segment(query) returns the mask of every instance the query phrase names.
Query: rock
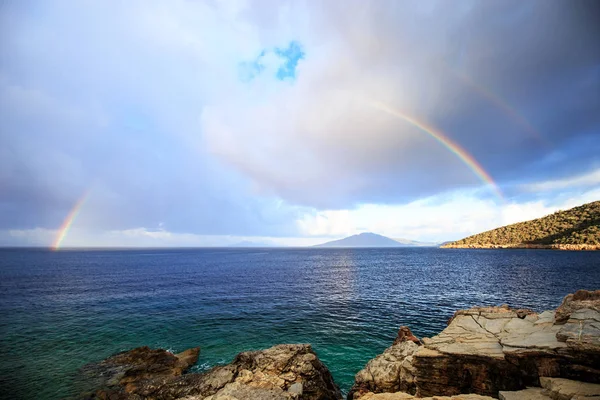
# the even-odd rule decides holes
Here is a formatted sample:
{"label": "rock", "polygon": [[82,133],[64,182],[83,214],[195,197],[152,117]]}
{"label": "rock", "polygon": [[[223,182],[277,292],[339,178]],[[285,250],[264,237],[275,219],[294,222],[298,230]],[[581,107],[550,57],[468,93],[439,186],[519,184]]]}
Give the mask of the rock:
{"label": "rock", "polygon": [[585,399],[589,399],[592,397],[600,397],[600,384],[585,383],[566,379],[541,377],[540,380],[541,385],[552,399],[559,400],[569,400],[577,398]]}
{"label": "rock", "polygon": [[523,390],[517,391],[503,391],[499,392],[499,399],[502,400],[552,400],[545,392],[542,388],[528,388]]}
{"label": "rock", "polygon": [[[200,352],[200,348],[192,348],[176,355],[161,349],[152,349],[145,346],[116,354],[97,364],[89,364],[83,367],[82,371],[85,379],[90,380],[93,387],[126,387],[133,388],[140,382],[150,379],[174,377],[179,376],[196,362]],[[111,389],[99,397],[105,398],[118,396]]]}
{"label": "rock", "polygon": [[228,384],[222,389],[214,395],[204,399],[213,400],[293,400],[295,397],[280,390],[245,385],[238,382]]}
{"label": "rock", "polygon": [[418,345],[422,344],[420,340],[415,336],[413,334],[409,328],[409,327],[405,326],[401,326],[398,332],[397,337],[393,343],[393,345],[394,345],[407,341],[411,341]]}
{"label": "rock", "polygon": [[[175,355],[159,350],[146,349],[156,356],[152,363],[153,367],[145,369],[143,374],[136,374],[140,379],[111,381],[107,387],[96,392],[95,399],[118,399],[137,400],[141,399],[166,400],[184,399],[189,400],[279,400],[301,399],[310,400],[339,400],[342,396],[329,371],[316,356],[310,345],[304,344],[296,345],[280,345],[261,351],[244,352],[237,355],[232,363],[222,366],[218,366],[204,373],[194,373],[188,374],[170,373],[172,365],[186,365],[195,360],[193,351],[188,351]],[[120,356],[121,362],[134,361],[140,357]],[[114,356],[103,362],[114,361]],[[135,349],[130,352],[136,353],[139,349]],[[134,367],[128,366],[129,370]]]}
{"label": "rock", "polygon": [[197,347],[196,348],[192,348],[184,351],[175,355],[178,359],[181,364],[186,366],[186,369],[193,365],[197,362],[200,353],[200,349],[201,348]]}
{"label": "rock", "polygon": [[482,396],[474,394],[463,394],[449,397],[445,396],[438,396],[422,398],[418,398],[408,394],[400,392],[396,393],[382,393],[376,394],[372,393],[368,393],[363,397],[360,398],[363,400],[410,400],[414,399],[423,400],[494,400],[493,398],[486,396]]}
{"label": "rock", "polygon": [[297,382],[293,384],[288,388],[288,392],[293,393],[297,395],[302,395],[303,393],[303,387],[301,382]]}
{"label": "rock", "polygon": [[[600,384],[600,313],[595,292],[580,291],[566,297],[561,306],[564,311],[537,313],[524,309],[512,309],[506,305],[495,307],[476,307],[456,312],[445,329],[433,338],[422,338],[422,346],[404,338],[409,335],[402,329],[393,345],[368,363],[355,377],[355,383],[350,392],[348,399],[362,399],[369,394],[404,392],[417,397],[458,395],[462,393],[473,393],[485,396],[498,397],[500,392],[515,392],[519,391],[520,395],[537,396],[539,390],[522,391],[527,387],[539,386],[541,377],[561,378]],[[555,320],[555,314],[568,319],[558,325]]]}
{"label": "rock", "polygon": [[420,347],[412,341],[404,341],[390,347],[384,351],[384,353],[369,361],[365,368],[358,373],[355,378],[355,383],[350,392],[347,398],[358,398],[364,394],[370,392],[406,392],[414,394],[416,390],[414,371],[412,356]]}
{"label": "rock", "polygon": [[584,290],[580,290],[575,293],[565,296],[560,306],[556,309],[555,318],[557,324],[562,324],[566,323],[574,311],[582,309],[589,309],[597,311],[595,312],[600,312],[600,290],[590,291]]}
{"label": "rock", "polygon": [[556,336],[559,341],[564,342],[571,348],[581,351],[594,351],[600,348],[600,312],[596,310],[588,308],[583,308],[571,312],[569,318],[559,330]]}

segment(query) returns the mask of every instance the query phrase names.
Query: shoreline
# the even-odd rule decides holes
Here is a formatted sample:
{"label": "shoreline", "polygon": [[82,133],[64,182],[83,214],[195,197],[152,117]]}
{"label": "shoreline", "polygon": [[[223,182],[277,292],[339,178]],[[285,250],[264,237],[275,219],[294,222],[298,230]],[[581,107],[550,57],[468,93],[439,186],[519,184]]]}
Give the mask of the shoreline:
{"label": "shoreline", "polygon": [[522,243],[516,244],[506,244],[502,245],[498,244],[451,244],[453,243],[440,246],[439,248],[446,249],[540,249],[549,250],[572,251],[600,251],[600,245],[578,244],[526,244]]}
{"label": "shoreline", "polygon": [[346,396],[340,390],[327,366],[322,362],[309,344],[280,344],[267,349],[240,353],[228,364],[216,366],[203,373],[184,373],[199,360],[200,347],[192,348],[175,355],[165,350],[142,347],[116,354],[103,361],[86,366],[83,370],[87,376],[103,381],[84,399],[105,400],[335,400],[378,400],[441,399],[468,400],[561,399],[570,400],[599,398],[600,390],[600,328],[597,323],[600,318],[600,291],[580,290],[566,296],[556,310],[537,313],[528,309],[515,309],[505,305],[457,310],[442,331],[430,338],[416,338],[408,327],[401,326],[393,344],[366,364],[355,376],[354,384]]}

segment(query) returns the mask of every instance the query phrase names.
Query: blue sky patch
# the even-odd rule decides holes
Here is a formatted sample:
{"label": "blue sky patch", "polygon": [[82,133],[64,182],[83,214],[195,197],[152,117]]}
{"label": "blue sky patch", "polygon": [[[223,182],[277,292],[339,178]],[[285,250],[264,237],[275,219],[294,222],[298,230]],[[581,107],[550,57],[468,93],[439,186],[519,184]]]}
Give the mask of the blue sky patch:
{"label": "blue sky patch", "polygon": [[287,78],[295,79],[296,75],[296,69],[299,61],[305,57],[305,53],[302,48],[299,42],[295,41],[292,41],[287,48],[276,48],[275,53],[280,57],[286,60],[285,64],[278,70],[276,75],[278,79],[283,80]]}
{"label": "blue sky patch", "polygon": [[274,77],[280,80],[295,79],[298,62],[305,58],[305,54],[300,43],[296,41],[291,41],[287,47],[276,47],[271,50],[263,50],[253,61],[240,63],[239,70],[240,80],[243,82],[249,82],[265,71],[266,68],[263,62],[263,58],[268,54],[274,54],[281,59],[282,65],[277,71]]}

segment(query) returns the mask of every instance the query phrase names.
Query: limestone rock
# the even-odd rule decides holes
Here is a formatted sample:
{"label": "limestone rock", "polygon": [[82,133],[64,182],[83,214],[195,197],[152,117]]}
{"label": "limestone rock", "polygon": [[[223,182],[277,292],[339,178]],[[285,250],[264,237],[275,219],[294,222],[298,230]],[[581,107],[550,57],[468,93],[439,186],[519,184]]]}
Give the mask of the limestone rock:
{"label": "limestone rock", "polygon": [[420,347],[412,341],[405,341],[394,345],[385,350],[384,353],[369,361],[365,368],[358,373],[355,378],[355,384],[351,390],[349,398],[355,395],[356,399],[363,394],[371,391],[384,392],[408,392],[414,394],[416,390],[412,356]]}
{"label": "limestone rock", "polygon": [[559,378],[552,378],[542,377],[540,380],[541,385],[552,399],[561,400],[569,400],[578,398],[585,399],[589,399],[593,397],[600,397],[600,384],[587,383]]}
{"label": "limestone rock", "polygon": [[580,290],[575,293],[565,296],[562,303],[556,310],[555,314],[556,324],[562,324],[566,323],[574,311],[582,309],[591,309],[600,312],[600,290],[590,291],[584,290]]}
{"label": "limestone rock", "polygon": [[[93,398],[106,399],[141,400],[139,399],[168,400],[182,399],[189,400],[291,400],[299,399],[310,400],[339,400],[342,396],[329,371],[316,356],[310,345],[304,344],[280,345],[261,351],[244,352],[237,355],[232,363],[222,366],[218,366],[204,373],[181,374],[181,370],[177,373],[163,373],[166,367],[161,365],[162,360],[166,362],[167,366],[188,364],[194,360],[193,353],[188,351],[177,355],[165,355],[162,350],[147,350],[163,357],[153,361],[154,367],[145,369],[145,374],[135,381],[123,380],[113,381],[97,392]],[[124,362],[133,359],[130,357],[122,357]]]}
{"label": "limestone rock", "polygon": [[397,393],[382,393],[376,394],[372,393],[368,393],[361,397],[361,400],[428,400],[494,400],[493,398],[486,396],[482,396],[474,394],[464,394],[453,396],[438,396],[422,398],[418,398],[406,393],[399,392]]}
{"label": "limestone rock", "polygon": [[517,391],[501,391],[499,394],[499,399],[502,400],[551,400],[551,399],[542,388],[528,388],[523,390]]}

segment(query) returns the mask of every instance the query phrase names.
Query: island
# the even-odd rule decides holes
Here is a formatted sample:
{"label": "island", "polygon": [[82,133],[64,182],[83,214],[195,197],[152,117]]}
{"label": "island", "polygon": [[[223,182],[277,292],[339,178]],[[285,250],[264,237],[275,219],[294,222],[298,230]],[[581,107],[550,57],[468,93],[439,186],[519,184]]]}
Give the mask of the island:
{"label": "island", "polygon": [[381,235],[369,232],[365,232],[341,239],[319,244],[313,247],[326,247],[349,248],[361,248],[359,247],[368,248],[366,247],[375,248],[404,247],[416,247],[435,246],[435,243],[429,243],[400,238],[394,239]]}
{"label": "island", "polygon": [[600,201],[596,201],[563,211],[559,211],[544,217],[524,222],[517,223],[470,236],[460,240],[443,244],[440,248],[528,248],[570,250],[600,250]]}

